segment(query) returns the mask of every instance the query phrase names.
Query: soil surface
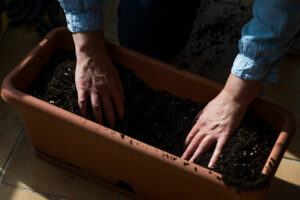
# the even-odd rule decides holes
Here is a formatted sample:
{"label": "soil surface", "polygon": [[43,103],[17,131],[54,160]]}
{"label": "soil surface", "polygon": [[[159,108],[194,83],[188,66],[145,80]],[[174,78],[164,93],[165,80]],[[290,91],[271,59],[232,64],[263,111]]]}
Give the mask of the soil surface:
{"label": "soil surface", "polygon": [[[153,90],[149,87],[141,80],[136,77],[133,71],[127,69],[116,63],[124,89],[126,114],[122,120],[117,120],[115,130],[175,155],[180,157],[184,151],[184,142],[188,133],[193,126],[198,112],[206,105],[200,105],[189,100],[173,96],[165,92]],[[222,178],[226,185],[234,186],[238,191],[262,188],[269,183],[269,177],[261,174],[261,171],[274,144],[277,137],[275,129],[262,119],[253,113],[248,111],[240,126],[236,132],[228,141],[215,167],[210,170],[222,173]],[[80,115],[79,108],[77,104],[77,94],[74,81],[75,59],[74,53],[64,53],[60,52],[53,55],[41,72],[38,79],[26,90],[32,95],[52,104],[74,113]],[[207,166],[215,146],[213,146],[202,156],[196,159],[194,162],[207,168]],[[88,115],[89,120],[94,120],[91,110]],[[221,177],[215,177],[220,180]]]}
{"label": "soil surface", "polygon": [[238,41],[241,37],[241,31],[244,25],[252,19],[252,1],[214,1],[204,0],[201,4],[194,22],[194,26],[189,39],[184,49],[172,62],[180,68],[187,70],[224,84],[226,82],[227,78],[230,73],[232,64],[238,52]]}

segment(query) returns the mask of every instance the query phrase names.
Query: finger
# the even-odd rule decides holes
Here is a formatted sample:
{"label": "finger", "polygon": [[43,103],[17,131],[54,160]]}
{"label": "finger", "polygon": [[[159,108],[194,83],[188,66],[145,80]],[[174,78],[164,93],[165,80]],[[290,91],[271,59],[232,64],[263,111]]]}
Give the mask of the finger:
{"label": "finger", "polygon": [[118,92],[117,93],[117,89],[111,90],[112,92],[111,96],[112,96],[113,103],[114,103],[116,110],[118,114],[119,119],[122,119],[124,116],[125,111],[123,102],[122,98]]}
{"label": "finger", "polygon": [[208,150],[211,145],[215,142],[215,139],[212,137],[208,136],[206,137],[205,137],[199,145],[197,149],[194,153],[190,160],[191,161],[193,162],[196,158],[200,156]]}
{"label": "finger", "polygon": [[196,123],[189,133],[185,141],[185,144],[184,145],[186,149],[187,147],[190,143],[196,134],[198,133],[199,129],[197,124]]}
{"label": "finger", "polygon": [[77,89],[78,99],[78,105],[80,109],[81,114],[85,117],[86,117],[86,109],[87,95],[87,91],[83,89]]}
{"label": "finger", "polygon": [[193,121],[195,123],[196,123],[200,120],[199,119],[203,112],[203,108],[196,116]]}
{"label": "finger", "polygon": [[193,154],[200,143],[206,135],[205,134],[201,134],[198,132],[197,131],[198,135],[195,136],[188,146],[181,158],[183,159],[187,159]]}
{"label": "finger", "polygon": [[208,165],[209,168],[212,168],[216,163],[221,153],[223,148],[226,143],[227,139],[222,138],[221,137],[218,141],[212,157]]}
{"label": "finger", "polygon": [[197,122],[199,119],[201,115],[203,112],[203,110],[201,110],[197,115],[195,119],[197,120],[194,120],[196,123],[195,124],[189,133],[185,141],[185,148],[189,145],[192,140],[197,132],[199,131],[199,124]]}
{"label": "finger", "polygon": [[90,96],[91,100],[93,114],[96,119],[97,122],[101,124],[103,123],[102,117],[102,113],[101,98],[98,93],[92,91]]}
{"label": "finger", "polygon": [[114,70],[116,81],[117,87],[121,96],[123,102],[125,101],[124,92],[123,94],[124,90],[123,92],[123,87],[120,79],[118,71],[117,72],[116,68],[113,68]]}
{"label": "finger", "polygon": [[107,93],[105,93],[105,92],[101,94],[102,103],[104,111],[107,121],[108,122],[110,127],[113,128],[115,123],[115,121],[114,110],[113,105],[110,98]]}

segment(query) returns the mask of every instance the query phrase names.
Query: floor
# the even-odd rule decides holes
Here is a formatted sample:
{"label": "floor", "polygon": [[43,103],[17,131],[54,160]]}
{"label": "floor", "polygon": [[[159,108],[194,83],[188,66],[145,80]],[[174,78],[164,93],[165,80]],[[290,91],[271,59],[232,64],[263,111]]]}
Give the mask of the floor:
{"label": "floor", "polygon": [[[49,164],[35,157],[32,147],[24,129],[22,121],[17,110],[0,100],[0,200],[22,200],[26,199],[35,200],[54,199],[58,200],[67,199],[77,200],[86,199],[90,200],[105,199],[113,200],[129,198],[102,187],[88,180]],[[229,39],[233,37],[227,34],[223,43],[211,48],[201,46],[201,40],[197,40],[197,34],[203,23],[212,23],[214,17],[222,16],[224,18],[228,17],[234,10],[236,16],[241,17],[234,21],[232,29],[239,30],[243,23],[251,17],[251,0],[224,0],[220,1],[206,1],[204,10],[199,10],[194,29],[185,49],[171,62],[185,68],[195,73],[202,74],[223,84],[229,71],[231,63],[237,51],[235,43]],[[261,98],[286,106],[294,115],[299,127],[300,123],[300,57],[286,55],[281,66],[281,72],[279,82],[272,84],[266,84],[261,94]],[[271,200],[289,200],[298,199],[300,195],[300,129],[298,129],[278,169],[266,199]],[[9,27],[4,36],[0,41],[0,81],[12,70],[37,43],[41,39],[32,26],[22,26],[20,27]],[[107,40],[117,43],[117,21],[116,10],[119,0],[106,0],[103,10],[105,18],[105,36]],[[211,63],[211,57],[218,54],[220,58]],[[197,54],[198,43],[203,50],[203,54]],[[203,21],[203,15],[208,16],[208,22]]]}

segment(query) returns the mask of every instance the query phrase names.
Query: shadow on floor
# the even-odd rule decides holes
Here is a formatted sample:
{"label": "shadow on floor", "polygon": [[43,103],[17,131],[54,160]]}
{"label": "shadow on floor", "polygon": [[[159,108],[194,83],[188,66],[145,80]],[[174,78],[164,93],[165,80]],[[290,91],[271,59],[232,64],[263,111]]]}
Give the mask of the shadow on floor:
{"label": "shadow on floor", "polygon": [[274,178],[271,187],[265,200],[298,200],[300,196],[300,186],[293,184],[277,178]]}

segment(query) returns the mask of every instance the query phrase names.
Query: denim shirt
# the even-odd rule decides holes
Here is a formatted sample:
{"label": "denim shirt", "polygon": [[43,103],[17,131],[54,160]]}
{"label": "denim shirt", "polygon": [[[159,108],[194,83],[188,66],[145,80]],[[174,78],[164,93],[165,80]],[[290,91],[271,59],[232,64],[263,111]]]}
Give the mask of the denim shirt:
{"label": "denim shirt", "polygon": [[101,30],[103,29],[103,16],[101,10],[102,5],[103,7],[104,0],[58,0],[60,4],[64,10],[68,26],[68,29],[72,32],[83,32]]}
{"label": "denim shirt", "polygon": [[[253,11],[253,18],[242,28],[242,36],[238,43],[239,52],[234,61],[231,71],[235,76],[245,80],[250,80],[274,82],[277,81],[279,73],[279,67],[282,57],[291,45],[294,37],[300,29],[300,0],[255,0]],[[103,0],[58,0],[63,8],[67,19],[68,27],[71,32],[80,32],[100,30],[103,29],[103,16],[100,8],[103,6]]]}

